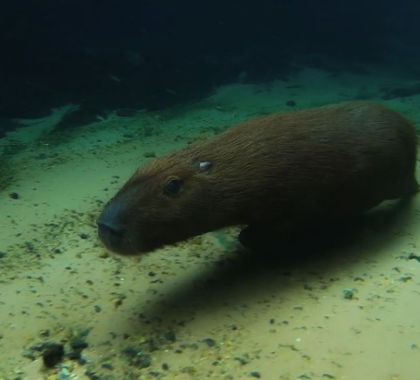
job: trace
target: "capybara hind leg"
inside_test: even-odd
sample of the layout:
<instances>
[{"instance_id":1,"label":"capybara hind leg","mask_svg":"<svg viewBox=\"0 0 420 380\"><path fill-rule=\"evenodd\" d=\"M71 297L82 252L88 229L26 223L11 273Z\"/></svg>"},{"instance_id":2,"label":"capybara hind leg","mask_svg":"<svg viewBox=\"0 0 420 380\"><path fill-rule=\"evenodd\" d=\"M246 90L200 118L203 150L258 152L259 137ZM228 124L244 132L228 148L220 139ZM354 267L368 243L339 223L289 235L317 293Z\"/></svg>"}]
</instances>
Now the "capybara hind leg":
<instances>
[{"instance_id":1,"label":"capybara hind leg","mask_svg":"<svg viewBox=\"0 0 420 380\"><path fill-rule=\"evenodd\" d=\"M238 239L243 246L249 249L254 250L261 247L267 239L267 237L271 234L266 225L256 224L251 224L241 230Z\"/></svg>"},{"instance_id":2,"label":"capybara hind leg","mask_svg":"<svg viewBox=\"0 0 420 380\"><path fill-rule=\"evenodd\" d=\"M293 224L289 223L283 223L279 225L274 225L266 223L256 224L251 224L241 230L238 239L243 246L249 249L254 250L265 247L274 245L273 243L285 242L293 237Z\"/></svg>"}]
</instances>

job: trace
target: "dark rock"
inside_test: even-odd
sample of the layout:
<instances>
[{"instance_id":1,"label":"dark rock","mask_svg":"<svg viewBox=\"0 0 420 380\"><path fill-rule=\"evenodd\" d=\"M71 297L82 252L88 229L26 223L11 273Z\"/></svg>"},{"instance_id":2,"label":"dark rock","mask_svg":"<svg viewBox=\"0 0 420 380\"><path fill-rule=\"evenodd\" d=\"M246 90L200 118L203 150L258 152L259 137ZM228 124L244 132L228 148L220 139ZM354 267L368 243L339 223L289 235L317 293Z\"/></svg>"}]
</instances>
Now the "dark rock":
<instances>
[{"instance_id":1,"label":"dark rock","mask_svg":"<svg viewBox=\"0 0 420 380\"><path fill-rule=\"evenodd\" d=\"M13 192L9 194L9 197L13 199L15 199L15 200L20 198L20 196L17 192Z\"/></svg>"},{"instance_id":2,"label":"dark rock","mask_svg":"<svg viewBox=\"0 0 420 380\"><path fill-rule=\"evenodd\" d=\"M207 338L202 341L206 344L207 344L208 347L214 347L216 345L216 341L213 339L211 338Z\"/></svg>"},{"instance_id":3,"label":"dark rock","mask_svg":"<svg viewBox=\"0 0 420 380\"><path fill-rule=\"evenodd\" d=\"M81 359L81 351L79 351L75 350L70 352L66 355L68 359L78 361Z\"/></svg>"},{"instance_id":4,"label":"dark rock","mask_svg":"<svg viewBox=\"0 0 420 380\"><path fill-rule=\"evenodd\" d=\"M411 253L408 255L408 259L411 260L415 260L419 262L420 262L420 256L417 255L413 253Z\"/></svg>"},{"instance_id":5,"label":"dark rock","mask_svg":"<svg viewBox=\"0 0 420 380\"><path fill-rule=\"evenodd\" d=\"M342 290L343 296L346 299L350 300L354 298L356 290L353 288L346 288Z\"/></svg>"},{"instance_id":6,"label":"dark rock","mask_svg":"<svg viewBox=\"0 0 420 380\"><path fill-rule=\"evenodd\" d=\"M101 366L101 367L109 370L113 370L114 368L112 364L107 362L106 363L102 363Z\"/></svg>"},{"instance_id":7,"label":"dark rock","mask_svg":"<svg viewBox=\"0 0 420 380\"><path fill-rule=\"evenodd\" d=\"M176 336L175 332L171 331L169 331L164 334L163 335L164 339L172 343L176 341Z\"/></svg>"},{"instance_id":8,"label":"dark rock","mask_svg":"<svg viewBox=\"0 0 420 380\"><path fill-rule=\"evenodd\" d=\"M141 368L146 368L150 366L151 364L151 357L150 355L135 347L130 346L125 348L122 352L128 357L130 365L135 366Z\"/></svg>"},{"instance_id":9,"label":"dark rock","mask_svg":"<svg viewBox=\"0 0 420 380\"><path fill-rule=\"evenodd\" d=\"M64 348L63 344L59 343L46 343L44 346L44 350L42 354L43 362L45 366L49 368L54 367L54 366L62 361L64 354Z\"/></svg>"},{"instance_id":10,"label":"dark rock","mask_svg":"<svg viewBox=\"0 0 420 380\"><path fill-rule=\"evenodd\" d=\"M169 370L169 365L167 363L163 363L162 365L162 369L166 371Z\"/></svg>"},{"instance_id":11,"label":"dark rock","mask_svg":"<svg viewBox=\"0 0 420 380\"><path fill-rule=\"evenodd\" d=\"M88 328L77 332L71 339L69 343L69 344L73 351L72 354L74 360L80 360L81 358L81 353L84 349L88 347L88 342L87 344L86 339L90 331L90 329Z\"/></svg>"},{"instance_id":12,"label":"dark rock","mask_svg":"<svg viewBox=\"0 0 420 380\"><path fill-rule=\"evenodd\" d=\"M70 344L72 348L72 349L80 351L88 347L88 343L83 339L86 337L78 337L74 339L73 339Z\"/></svg>"}]
</instances>

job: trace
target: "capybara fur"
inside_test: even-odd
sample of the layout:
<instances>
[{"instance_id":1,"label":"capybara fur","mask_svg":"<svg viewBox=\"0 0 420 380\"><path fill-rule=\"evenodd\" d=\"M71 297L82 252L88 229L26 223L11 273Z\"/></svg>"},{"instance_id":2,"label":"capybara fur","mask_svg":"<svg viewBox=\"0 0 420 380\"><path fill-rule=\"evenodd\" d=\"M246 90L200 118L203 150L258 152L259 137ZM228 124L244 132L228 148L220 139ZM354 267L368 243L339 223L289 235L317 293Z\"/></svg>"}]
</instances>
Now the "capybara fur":
<instances>
[{"instance_id":1,"label":"capybara fur","mask_svg":"<svg viewBox=\"0 0 420 380\"><path fill-rule=\"evenodd\" d=\"M194 144L184 149L155 160L137 171L106 206L98 220L100 238L109 249L122 254L131 254L148 251L230 225L259 226L295 226L327 220L343 220L360 214L385 200L403 198L416 192L415 168L416 158L416 133L413 125L398 113L381 105L362 102L349 102L294 112L269 115L242 123L207 141Z\"/></svg>"}]
</instances>

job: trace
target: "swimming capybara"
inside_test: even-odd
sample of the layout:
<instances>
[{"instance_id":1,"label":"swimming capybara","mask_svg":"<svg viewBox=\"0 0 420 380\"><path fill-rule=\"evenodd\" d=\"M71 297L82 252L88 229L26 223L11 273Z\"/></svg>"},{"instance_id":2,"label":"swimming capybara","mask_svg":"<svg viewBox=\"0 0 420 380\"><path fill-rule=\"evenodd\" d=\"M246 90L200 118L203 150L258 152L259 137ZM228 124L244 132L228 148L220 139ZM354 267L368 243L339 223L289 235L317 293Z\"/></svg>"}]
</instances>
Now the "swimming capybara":
<instances>
[{"instance_id":1,"label":"swimming capybara","mask_svg":"<svg viewBox=\"0 0 420 380\"><path fill-rule=\"evenodd\" d=\"M155 160L137 171L106 206L98 220L99 236L107 248L118 253L129 254L149 251L167 244L178 242L193 236L232 225L244 225L250 228L272 227L281 228L302 223L317 223L321 220L342 220L360 214L385 200L406 197L418 190L415 175L416 151L416 135L414 127L403 116L381 105L361 102L348 102L341 104L294 112L266 116L242 123L213 138Z\"/></svg>"}]
</instances>

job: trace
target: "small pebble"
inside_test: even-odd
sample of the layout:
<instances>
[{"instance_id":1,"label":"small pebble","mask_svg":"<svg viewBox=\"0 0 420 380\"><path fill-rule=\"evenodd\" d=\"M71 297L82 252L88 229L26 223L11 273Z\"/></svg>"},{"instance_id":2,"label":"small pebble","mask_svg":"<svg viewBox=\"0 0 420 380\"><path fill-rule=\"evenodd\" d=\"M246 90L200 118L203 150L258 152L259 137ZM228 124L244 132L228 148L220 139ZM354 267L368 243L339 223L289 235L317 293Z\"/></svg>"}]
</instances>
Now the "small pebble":
<instances>
[{"instance_id":1,"label":"small pebble","mask_svg":"<svg viewBox=\"0 0 420 380\"><path fill-rule=\"evenodd\" d=\"M9 197L13 199L15 199L15 200L20 198L20 196L17 192L13 192L9 194Z\"/></svg>"},{"instance_id":2,"label":"small pebble","mask_svg":"<svg viewBox=\"0 0 420 380\"><path fill-rule=\"evenodd\" d=\"M109 252L105 251L104 249L103 251L99 253L98 257L101 258L109 258L110 256Z\"/></svg>"},{"instance_id":3,"label":"small pebble","mask_svg":"<svg viewBox=\"0 0 420 380\"><path fill-rule=\"evenodd\" d=\"M250 371L250 376L256 378L261 378L261 376L260 372L256 371L252 371L251 373Z\"/></svg>"},{"instance_id":4,"label":"small pebble","mask_svg":"<svg viewBox=\"0 0 420 380\"><path fill-rule=\"evenodd\" d=\"M208 347L214 347L216 345L216 341L213 339L211 338L207 338L202 341L206 344L207 344Z\"/></svg>"},{"instance_id":5,"label":"small pebble","mask_svg":"<svg viewBox=\"0 0 420 380\"><path fill-rule=\"evenodd\" d=\"M71 372L68 366L64 365L63 364L57 374L57 380L69 380L71 375Z\"/></svg>"},{"instance_id":6,"label":"small pebble","mask_svg":"<svg viewBox=\"0 0 420 380\"><path fill-rule=\"evenodd\" d=\"M354 298L355 290L354 288L346 288L342 291L344 299L348 299L350 300Z\"/></svg>"},{"instance_id":7,"label":"small pebble","mask_svg":"<svg viewBox=\"0 0 420 380\"><path fill-rule=\"evenodd\" d=\"M171 331L169 331L163 334L163 335L166 340L170 342L175 342L176 340L176 336L175 332Z\"/></svg>"},{"instance_id":8,"label":"small pebble","mask_svg":"<svg viewBox=\"0 0 420 380\"><path fill-rule=\"evenodd\" d=\"M245 355L235 357L234 359L238 361L241 365L245 365L249 363L250 361L249 355L247 354L243 354Z\"/></svg>"},{"instance_id":9,"label":"small pebble","mask_svg":"<svg viewBox=\"0 0 420 380\"><path fill-rule=\"evenodd\" d=\"M39 333L39 336L44 337L49 337L50 335L50 330L46 329L45 330L41 330Z\"/></svg>"}]
</instances>

